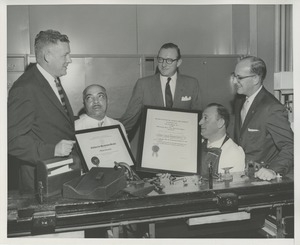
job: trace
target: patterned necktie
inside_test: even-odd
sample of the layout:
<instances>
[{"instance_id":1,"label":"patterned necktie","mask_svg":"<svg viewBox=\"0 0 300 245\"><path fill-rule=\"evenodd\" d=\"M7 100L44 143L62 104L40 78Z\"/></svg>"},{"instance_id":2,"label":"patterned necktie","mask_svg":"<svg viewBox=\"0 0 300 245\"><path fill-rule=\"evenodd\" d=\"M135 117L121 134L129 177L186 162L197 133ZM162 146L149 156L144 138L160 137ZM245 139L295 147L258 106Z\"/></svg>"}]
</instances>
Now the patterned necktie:
<instances>
[{"instance_id":1,"label":"patterned necktie","mask_svg":"<svg viewBox=\"0 0 300 245\"><path fill-rule=\"evenodd\" d=\"M168 78L165 90L165 103L167 108L172 108L173 104L172 94L171 92L170 85L171 77L168 77Z\"/></svg>"},{"instance_id":2,"label":"patterned necktie","mask_svg":"<svg viewBox=\"0 0 300 245\"><path fill-rule=\"evenodd\" d=\"M241 111L241 120L242 124L243 124L249 108L249 100L247 99L244 103L242 108Z\"/></svg>"},{"instance_id":3,"label":"patterned necktie","mask_svg":"<svg viewBox=\"0 0 300 245\"><path fill-rule=\"evenodd\" d=\"M68 114L68 111L66 106L65 99L62 86L58 77L57 79L55 79L56 86L61 100L61 103L63 107L67 114Z\"/></svg>"}]
</instances>

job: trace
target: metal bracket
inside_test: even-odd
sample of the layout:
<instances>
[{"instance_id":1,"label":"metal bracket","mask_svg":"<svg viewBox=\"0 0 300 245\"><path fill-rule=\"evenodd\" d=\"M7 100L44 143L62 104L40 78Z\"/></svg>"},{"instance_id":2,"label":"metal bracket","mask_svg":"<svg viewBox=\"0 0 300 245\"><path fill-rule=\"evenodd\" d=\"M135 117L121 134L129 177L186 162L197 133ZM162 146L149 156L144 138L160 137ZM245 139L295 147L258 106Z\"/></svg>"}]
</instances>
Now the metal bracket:
<instances>
[{"instance_id":1,"label":"metal bracket","mask_svg":"<svg viewBox=\"0 0 300 245\"><path fill-rule=\"evenodd\" d=\"M43 234L55 233L56 219L56 215L55 211L47 211L43 212L33 213L32 226L32 235Z\"/></svg>"}]
</instances>

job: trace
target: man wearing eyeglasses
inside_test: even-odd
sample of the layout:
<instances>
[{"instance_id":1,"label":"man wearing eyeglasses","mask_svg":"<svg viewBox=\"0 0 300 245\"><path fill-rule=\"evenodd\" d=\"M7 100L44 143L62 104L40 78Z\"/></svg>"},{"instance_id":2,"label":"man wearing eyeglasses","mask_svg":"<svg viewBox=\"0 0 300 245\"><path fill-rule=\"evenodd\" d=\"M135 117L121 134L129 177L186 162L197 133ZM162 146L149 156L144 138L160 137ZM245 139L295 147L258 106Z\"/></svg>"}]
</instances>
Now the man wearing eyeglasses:
<instances>
[{"instance_id":1,"label":"man wearing eyeglasses","mask_svg":"<svg viewBox=\"0 0 300 245\"><path fill-rule=\"evenodd\" d=\"M270 180L276 178L278 174L283 175L293 168L293 135L288 118L287 112L283 105L269 92L263 87L263 81L266 76L266 66L263 60L257 57L249 56L240 60L236 66L235 71L232 75L233 82L236 88L238 94L243 95L241 100L237 100L235 104L235 141L244 149L246 156L246 163L250 161L260 163L261 167L256 173L256 177L265 180Z\"/></svg>"},{"instance_id":2,"label":"man wearing eyeglasses","mask_svg":"<svg viewBox=\"0 0 300 245\"><path fill-rule=\"evenodd\" d=\"M157 66L159 73L154 75L142 78L137 81L126 111L120 120L125 127L127 132L130 132L135 127L137 122L140 117L141 112L144 105L164 107L170 108L191 109L200 110L201 108L200 91L199 84L196 78L195 78L178 73L178 68L182 62L180 51L177 45L170 43L166 43L159 50L157 58L158 66Z\"/></svg>"}]
</instances>

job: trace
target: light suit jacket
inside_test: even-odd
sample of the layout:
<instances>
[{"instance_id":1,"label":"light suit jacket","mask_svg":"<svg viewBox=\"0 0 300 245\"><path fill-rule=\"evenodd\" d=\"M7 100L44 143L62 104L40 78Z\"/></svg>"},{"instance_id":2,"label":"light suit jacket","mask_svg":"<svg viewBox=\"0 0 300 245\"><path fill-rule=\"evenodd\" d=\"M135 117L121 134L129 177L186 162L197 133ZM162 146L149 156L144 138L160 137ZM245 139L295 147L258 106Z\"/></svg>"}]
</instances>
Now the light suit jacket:
<instances>
[{"instance_id":1,"label":"light suit jacket","mask_svg":"<svg viewBox=\"0 0 300 245\"><path fill-rule=\"evenodd\" d=\"M163 107L164 105L163 96L161 86L160 77L159 73L154 75L150 76L139 79L136 83L130 100L126 111L120 120L128 131L134 127L140 116L142 109L145 105ZM182 75L178 73L177 78L175 91L173 104L173 108L186 109L201 110L201 96L200 87L197 79L186 75Z\"/></svg>"},{"instance_id":2,"label":"light suit jacket","mask_svg":"<svg viewBox=\"0 0 300 245\"><path fill-rule=\"evenodd\" d=\"M64 91L65 99L68 115L64 110L59 100L50 86L48 82L40 72L35 65L20 77L14 84L10 91L8 99L8 154L14 157L13 159L22 163L21 168L21 185L26 189L32 189L34 182L34 166L41 160L49 159L54 157L54 153L55 145L63 139L70 140L75 140L75 136L73 112L68 99Z\"/></svg>"},{"instance_id":3,"label":"light suit jacket","mask_svg":"<svg viewBox=\"0 0 300 245\"><path fill-rule=\"evenodd\" d=\"M270 93L263 87L254 100L247 114L243 124L241 127L241 120L240 113L244 100L237 101L235 108L235 141L244 149L246 156L246 161L252 160L258 162L262 161L270 165L269 168L281 174L286 174L293 165L293 135L288 118L288 113L282 104Z\"/></svg>"}]
</instances>

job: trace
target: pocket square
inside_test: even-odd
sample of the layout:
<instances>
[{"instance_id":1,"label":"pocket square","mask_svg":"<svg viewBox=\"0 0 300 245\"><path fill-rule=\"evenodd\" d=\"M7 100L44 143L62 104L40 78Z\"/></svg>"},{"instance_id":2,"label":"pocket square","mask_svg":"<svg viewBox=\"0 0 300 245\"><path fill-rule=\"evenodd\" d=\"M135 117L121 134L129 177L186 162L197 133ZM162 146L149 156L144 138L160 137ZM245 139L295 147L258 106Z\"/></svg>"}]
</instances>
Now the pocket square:
<instances>
[{"instance_id":1,"label":"pocket square","mask_svg":"<svg viewBox=\"0 0 300 245\"><path fill-rule=\"evenodd\" d=\"M248 128L248 131L251 132L259 132L259 130L258 129L254 129Z\"/></svg>"},{"instance_id":2,"label":"pocket square","mask_svg":"<svg viewBox=\"0 0 300 245\"><path fill-rule=\"evenodd\" d=\"M190 101L191 100L191 96L182 96L181 99L181 101Z\"/></svg>"}]
</instances>

